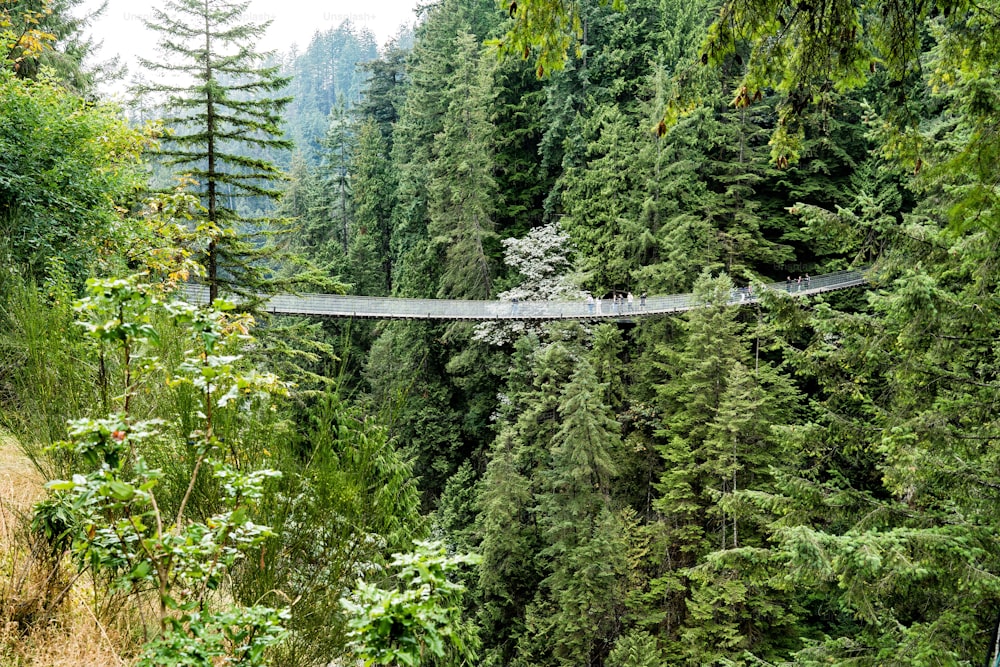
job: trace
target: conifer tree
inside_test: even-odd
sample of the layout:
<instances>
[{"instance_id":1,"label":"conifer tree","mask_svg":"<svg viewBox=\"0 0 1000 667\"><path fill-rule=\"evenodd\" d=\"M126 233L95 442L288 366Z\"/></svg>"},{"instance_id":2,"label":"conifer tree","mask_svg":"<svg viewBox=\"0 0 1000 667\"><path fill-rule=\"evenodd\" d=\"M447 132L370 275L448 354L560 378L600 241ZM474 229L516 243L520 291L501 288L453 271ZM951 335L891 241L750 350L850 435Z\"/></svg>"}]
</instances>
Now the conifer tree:
<instances>
[{"instance_id":1,"label":"conifer tree","mask_svg":"<svg viewBox=\"0 0 1000 667\"><path fill-rule=\"evenodd\" d=\"M361 118L375 120L387 146L387 153L392 153L393 127L398 120L406 95L406 60L407 52L396 43L391 43L381 57L361 66L362 70L368 74L367 83L361 100L355 110Z\"/></svg>"},{"instance_id":2,"label":"conifer tree","mask_svg":"<svg viewBox=\"0 0 1000 667\"><path fill-rule=\"evenodd\" d=\"M585 156L579 165L568 168L562 178L562 200L566 216L561 222L577 246L589 248L581 267L598 294L603 294L609 289L629 289L633 286L632 273L639 265L636 241L642 236L640 228L643 193L644 171L649 166L638 163L640 132L634 119L629 118L616 107L610 105L594 109L592 117L583 122L580 130L589 140L585 149Z\"/></svg>"},{"instance_id":3,"label":"conifer tree","mask_svg":"<svg viewBox=\"0 0 1000 667\"><path fill-rule=\"evenodd\" d=\"M370 118L363 122L358 132L357 147L351 166L351 178L353 185L353 197L354 217L348 255L349 280L355 285L355 293L375 296L388 295L392 290L391 217L395 202L396 187L393 166L389 159L388 146L377 122Z\"/></svg>"},{"instance_id":4,"label":"conifer tree","mask_svg":"<svg viewBox=\"0 0 1000 667\"><path fill-rule=\"evenodd\" d=\"M670 661L687 664L754 664L744 661L749 654L770 661L787 634L796 638L796 604L781 587L780 559L767 552L767 519L745 507L744 496L773 492L773 470L783 464L773 429L789 421L796 396L787 378L765 361L752 356L738 309L728 306L732 285L727 276L713 279L704 274L695 288L707 304L689 313L683 348L674 355L661 357L673 376L661 382L659 390L663 420L659 450L664 464L653 505L662 517L652 528L657 551L669 554L661 575L651 586L670 593L662 610L675 629ZM774 632L765 639L765 628L793 628Z\"/></svg>"},{"instance_id":5,"label":"conifer tree","mask_svg":"<svg viewBox=\"0 0 1000 667\"><path fill-rule=\"evenodd\" d=\"M295 247L306 256L321 264L327 263L329 256L328 224L324 218L326 211L326 198L316 169L310 167L306 158L301 152L296 151L292 157L288 174L289 180L276 213L282 217L298 219L301 232L295 239Z\"/></svg>"},{"instance_id":6,"label":"conifer tree","mask_svg":"<svg viewBox=\"0 0 1000 667\"><path fill-rule=\"evenodd\" d=\"M598 663L615 639L615 620L623 597L618 585L624 565L624 545L618 520L611 508L611 479L618 474L616 463L620 446L619 426L603 399L604 392L589 361L581 359L561 395L558 407L561 424L551 443L551 468L541 471L544 492L539 494L537 514L549 545L538 555L548 560L550 569L533 609L528 612L527 623L541 636L561 665L581 665Z\"/></svg>"},{"instance_id":7,"label":"conifer tree","mask_svg":"<svg viewBox=\"0 0 1000 667\"><path fill-rule=\"evenodd\" d=\"M509 664L519 652L529 651L522 642L530 643L525 616L549 567L538 554L548 544L542 529L535 517L537 502L543 483L538 471L548 467L549 447L559 428L558 410L560 391L572 373L573 357L563 343L540 345L537 338L528 334L517 341L507 391L501 404L499 433L490 451L490 461L480 487L477 527L483 559L477 593L478 615L487 654L498 664Z\"/></svg>"},{"instance_id":8,"label":"conifer tree","mask_svg":"<svg viewBox=\"0 0 1000 667\"><path fill-rule=\"evenodd\" d=\"M448 83L448 104L440 131L435 140L429 186L429 221L430 251L442 258L438 296L444 298L491 298L493 291L493 264L491 252L496 244L492 217L497 186L492 175L492 128L488 118L492 82L486 59L481 56L478 42L472 34L467 33L457 38L455 58L459 61Z\"/></svg>"},{"instance_id":9,"label":"conifer tree","mask_svg":"<svg viewBox=\"0 0 1000 667\"><path fill-rule=\"evenodd\" d=\"M659 667L664 664L657 646L655 638L647 632L638 631L630 633L619 638L605 663L606 667Z\"/></svg>"},{"instance_id":10,"label":"conifer tree","mask_svg":"<svg viewBox=\"0 0 1000 667\"><path fill-rule=\"evenodd\" d=\"M167 164L193 176L206 213L205 226L209 237L204 262L211 301L223 290L250 294L269 289L272 282L264 265L265 249L279 221L267 215L248 216L238 202L253 198L272 204L281 194L276 184L283 178L279 169L266 159L252 156L255 150L291 148L291 143L281 137L280 114L291 98L278 96L289 80L279 75L277 66L263 66L268 54L253 51L254 41L261 36L268 25L246 22L248 3L223 0L166 0L162 8L155 8L146 26L160 35L159 47L164 59L139 61L158 81L142 85L140 92L163 96L169 113L162 122L173 131L163 136L161 154Z\"/></svg>"},{"instance_id":11,"label":"conifer tree","mask_svg":"<svg viewBox=\"0 0 1000 667\"><path fill-rule=\"evenodd\" d=\"M457 34L468 32L468 16L458 0L451 1L432 7L418 32L418 39L410 56L408 69L409 85L393 134L392 159L398 170L398 203L393 213L392 254L397 275L393 282L399 295L430 297L436 295L438 267L424 262L430 255L423 246L427 238L430 167L434 160L432 151L436 136L442 131L442 124L450 99L447 92L447 82L458 62L455 57L454 46Z\"/></svg>"},{"instance_id":12,"label":"conifer tree","mask_svg":"<svg viewBox=\"0 0 1000 667\"><path fill-rule=\"evenodd\" d=\"M356 139L346 109L340 104L332 108L329 115L326 133L320 141L321 157L318 172L323 194L323 209L318 217L327 221L326 238L339 244L342 256L347 254L350 234L349 230L353 216L353 193L350 175L350 168L356 143Z\"/></svg>"}]
</instances>

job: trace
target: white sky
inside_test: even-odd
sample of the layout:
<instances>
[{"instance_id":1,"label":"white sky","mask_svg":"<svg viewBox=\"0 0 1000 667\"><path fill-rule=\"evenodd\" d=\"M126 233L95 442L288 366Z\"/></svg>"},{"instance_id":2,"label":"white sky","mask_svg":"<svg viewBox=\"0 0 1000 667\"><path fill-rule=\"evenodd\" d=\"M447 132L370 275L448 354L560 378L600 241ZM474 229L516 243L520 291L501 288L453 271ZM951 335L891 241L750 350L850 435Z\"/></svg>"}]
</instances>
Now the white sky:
<instances>
[{"instance_id":1,"label":"white sky","mask_svg":"<svg viewBox=\"0 0 1000 667\"><path fill-rule=\"evenodd\" d=\"M348 18L356 27L370 29L380 46L397 33L401 24L413 23L416 0L251 0L248 15L248 21L259 23L273 21L265 37L257 47L261 50L287 51L296 43L300 53L307 47L314 33L336 27ZM108 0L108 6L103 16L95 22L91 29L93 36L104 44L97 56L103 60L119 54L127 66L129 79L140 71L136 61L137 54L154 60L157 35L146 30L142 20L158 2L154 0ZM85 0L75 12L79 13L98 8L103 0Z\"/></svg>"}]
</instances>

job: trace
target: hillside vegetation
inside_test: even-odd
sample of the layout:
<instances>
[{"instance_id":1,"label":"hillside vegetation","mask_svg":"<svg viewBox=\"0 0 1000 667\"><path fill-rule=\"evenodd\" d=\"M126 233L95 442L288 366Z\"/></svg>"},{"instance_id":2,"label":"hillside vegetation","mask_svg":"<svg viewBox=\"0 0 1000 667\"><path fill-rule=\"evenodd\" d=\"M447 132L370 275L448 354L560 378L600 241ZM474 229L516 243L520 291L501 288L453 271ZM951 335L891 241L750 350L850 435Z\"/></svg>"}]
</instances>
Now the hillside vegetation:
<instances>
[{"instance_id":1,"label":"hillside vegetation","mask_svg":"<svg viewBox=\"0 0 1000 667\"><path fill-rule=\"evenodd\" d=\"M444 0L420 7L418 27L376 52L372 37L348 24L317 36L302 54L262 54L254 47L263 27L223 0L171 0L150 21L171 50L193 76L142 86L144 114L164 120L137 127L95 93L80 28L67 13L78 1L0 4L0 395L2 514L0 661L15 665L343 665L544 667L996 665L1000 620L1000 422L1000 271L997 258L997 15L994 5L645 0L630 2ZM295 288L378 296L513 301L602 298L693 292L701 306L682 315L623 322L464 322L328 320L266 315L260 297ZM792 299L812 275L870 265L865 287ZM197 308L182 300L184 282L208 284L213 303ZM734 309L732 296L749 287L760 301Z\"/></svg>"}]
</instances>

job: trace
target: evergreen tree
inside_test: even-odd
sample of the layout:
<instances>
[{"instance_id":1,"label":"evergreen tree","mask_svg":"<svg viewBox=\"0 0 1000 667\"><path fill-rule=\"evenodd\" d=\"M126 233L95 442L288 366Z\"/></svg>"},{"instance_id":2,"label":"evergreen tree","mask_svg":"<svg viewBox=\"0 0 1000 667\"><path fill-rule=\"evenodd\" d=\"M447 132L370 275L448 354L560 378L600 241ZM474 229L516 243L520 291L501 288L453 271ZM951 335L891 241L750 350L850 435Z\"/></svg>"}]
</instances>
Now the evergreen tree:
<instances>
[{"instance_id":1,"label":"evergreen tree","mask_svg":"<svg viewBox=\"0 0 1000 667\"><path fill-rule=\"evenodd\" d=\"M431 297L437 293L438 266L426 263L429 255L423 245L427 238L428 208L428 190L435 138L442 130L443 119L448 107L447 82L457 63L454 57L454 45L457 34L468 32L468 14L456 0L432 8L420 28L408 66L409 84L405 101L394 131L392 160L398 171L398 205L394 208L392 242L393 265L397 274L392 280L399 295Z\"/></svg>"},{"instance_id":2,"label":"evergreen tree","mask_svg":"<svg viewBox=\"0 0 1000 667\"><path fill-rule=\"evenodd\" d=\"M393 270L391 248L391 217L395 202L395 173L389 158L388 145L375 119L369 119L361 124L357 140L358 144L352 163L350 178L354 186L353 200L354 218L348 254L348 265L349 279L355 286L355 293L376 296L391 294Z\"/></svg>"},{"instance_id":3,"label":"evergreen tree","mask_svg":"<svg viewBox=\"0 0 1000 667\"><path fill-rule=\"evenodd\" d=\"M318 219L327 223L325 234L329 242L338 243L342 257L347 254L350 237L350 228L353 216L353 201L350 168L356 143L356 138L345 108L341 105L331 108L325 136L320 140L321 156L317 170L323 195L322 209L318 213Z\"/></svg>"},{"instance_id":4,"label":"evergreen tree","mask_svg":"<svg viewBox=\"0 0 1000 667\"><path fill-rule=\"evenodd\" d=\"M358 102L365 86L362 66L375 60L378 54L375 38L368 30L355 27L347 20L336 27L314 33L307 48L282 67L282 73L292 78L286 92L292 99L283 115L287 134L313 167L318 163L322 153L322 142L330 127L330 118L339 107L350 111Z\"/></svg>"},{"instance_id":5,"label":"evergreen tree","mask_svg":"<svg viewBox=\"0 0 1000 667\"><path fill-rule=\"evenodd\" d=\"M545 198L552 187L555 174L545 168L539 158L539 149L544 132L546 90L529 65L513 59L506 59L495 68L493 83L495 94L495 113L492 121L495 128L495 176L499 194L495 214L497 232L502 237L511 236L522 237L529 230L543 223Z\"/></svg>"},{"instance_id":6,"label":"evergreen tree","mask_svg":"<svg viewBox=\"0 0 1000 667\"><path fill-rule=\"evenodd\" d=\"M143 85L141 92L165 96L170 114L162 120L173 131L162 138L163 148L159 151L166 163L192 175L197 182L195 191L203 201L208 240L204 261L211 302L221 290L252 294L274 287L263 261L266 245L279 221L267 215L248 216L238 212L236 199L257 198L274 202L280 193L276 183L283 178L278 168L267 160L249 156L250 149L290 149L290 142L280 137L279 114L291 99L277 96L289 80L279 75L276 66L262 67L266 55L253 51L253 42L262 35L267 25L244 22L248 4L217 0L166 0L164 8L155 8L146 26L161 35L159 45L165 59L139 62L152 73L164 73L160 81Z\"/></svg>"},{"instance_id":7,"label":"evergreen tree","mask_svg":"<svg viewBox=\"0 0 1000 667\"><path fill-rule=\"evenodd\" d=\"M361 66L368 76L361 100L356 110L361 118L375 120L386 144L388 154L392 153L393 126L398 121L401 109L405 100L407 83L406 72L406 60L407 52L395 44L391 44L381 57Z\"/></svg>"},{"instance_id":8,"label":"evergreen tree","mask_svg":"<svg viewBox=\"0 0 1000 667\"><path fill-rule=\"evenodd\" d=\"M769 533L759 527L769 519L747 509L740 499L746 494L765 494L773 491L773 471L783 463L772 428L788 421L797 396L786 377L755 356L751 358L744 326L737 320L739 310L728 306L732 284L726 276L715 279L703 275L696 288L706 305L689 313L683 349L660 355L668 376L658 387L663 420L659 450L664 463L653 505L662 518L650 527L655 541L652 552L663 551L662 574L650 583L650 591L666 598L661 615L672 627L670 660L685 664L752 664L749 655L770 661L788 648L786 636L796 637L797 607L781 584L781 560L765 550Z\"/></svg>"},{"instance_id":9,"label":"evergreen tree","mask_svg":"<svg viewBox=\"0 0 1000 667\"><path fill-rule=\"evenodd\" d=\"M621 527L611 507L611 480L617 473L616 460L620 446L619 427L603 398L604 389L599 384L591 364L585 359L579 362L560 398L558 408L561 424L551 443L551 467L540 472L544 486L538 497L537 515L549 545L538 554L549 561L550 573L542 583L542 590L527 613L526 624L537 633L531 643L551 652L561 666L599 664L615 639L616 621L624 597L619 585L624 566L624 544Z\"/></svg>"},{"instance_id":10,"label":"evergreen tree","mask_svg":"<svg viewBox=\"0 0 1000 667\"><path fill-rule=\"evenodd\" d=\"M646 632L633 632L619 638L606 663L607 667L659 667L663 664L654 637Z\"/></svg>"},{"instance_id":11,"label":"evergreen tree","mask_svg":"<svg viewBox=\"0 0 1000 667\"><path fill-rule=\"evenodd\" d=\"M99 45L84 32L107 11L107 2L82 14L78 11L84 0L4 0L0 5L0 67L13 71L19 78L36 79L46 67L60 82L76 95L92 95L96 85L103 81L116 79L122 77L122 69L117 59L99 63L88 62Z\"/></svg>"},{"instance_id":12,"label":"evergreen tree","mask_svg":"<svg viewBox=\"0 0 1000 667\"><path fill-rule=\"evenodd\" d=\"M638 162L640 132L635 123L614 106L597 108L580 129L584 137L593 138L587 143L585 159L578 165L568 168L562 178L562 207L566 215L561 222L577 246L589 248L583 257L581 269L586 272L587 282L597 295L604 295L609 289L628 290L633 286L632 271L639 266L636 241L643 235L640 229L643 195L641 174L648 166Z\"/></svg>"},{"instance_id":13,"label":"evergreen tree","mask_svg":"<svg viewBox=\"0 0 1000 667\"><path fill-rule=\"evenodd\" d=\"M477 528L483 558L477 592L478 616L489 664L510 664L516 658L525 662L530 653L523 645L531 636L526 625L526 614L549 567L538 555L546 543L543 530L536 518L537 495L543 489L539 471L548 466L548 449L559 428L558 408L560 391L572 373L573 357L562 343L540 345L536 337L529 335L517 340L506 393L501 402L499 432L490 452L490 460L480 486Z\"/></svg>"},{"instance_id":14,"label":"evergreen tree","mask_svg":"<svg viewBox=\"0 0 1000 667\"><path fill-rule=\"evenodd\" d=\"M442 298L488 298L492 297L494 234L492 217L497 186L492 175L492 128L487 115L491 105L490 94L491 77L475 36L467 33L457 38L455 58L459 61L448 81L448 101L441 132L435 137L429 189L429 251L441 259L440 279L437 295Z\"/></svg>"}]
</instances>

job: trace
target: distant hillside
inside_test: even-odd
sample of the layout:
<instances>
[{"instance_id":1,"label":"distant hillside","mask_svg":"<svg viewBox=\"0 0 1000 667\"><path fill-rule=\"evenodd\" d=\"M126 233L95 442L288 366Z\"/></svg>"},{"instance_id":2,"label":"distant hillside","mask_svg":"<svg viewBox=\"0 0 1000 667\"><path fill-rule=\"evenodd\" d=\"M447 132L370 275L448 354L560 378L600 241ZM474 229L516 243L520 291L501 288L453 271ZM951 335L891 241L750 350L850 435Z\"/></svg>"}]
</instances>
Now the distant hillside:
<instances>
[{"instance_id":1,"label":"distant hillside","mask_svg":"<svg viewBox=\"0 0 1000 667\"><path fill-rule=\"evenodd\" d=\"M367 76L359 65L376 59L378 55L375 38L369 30L356 27L346 20L339 27L315 34L306 50L300 54L292 53L287 56L286 74L294 78L285 92L294 99L286 111L286 132L309 162L315 164L319 139L326 133L330 111L339 103L349 108L359 101ZM284 165L290 156L285 156Z\"/></svg>"}]
</instances>

